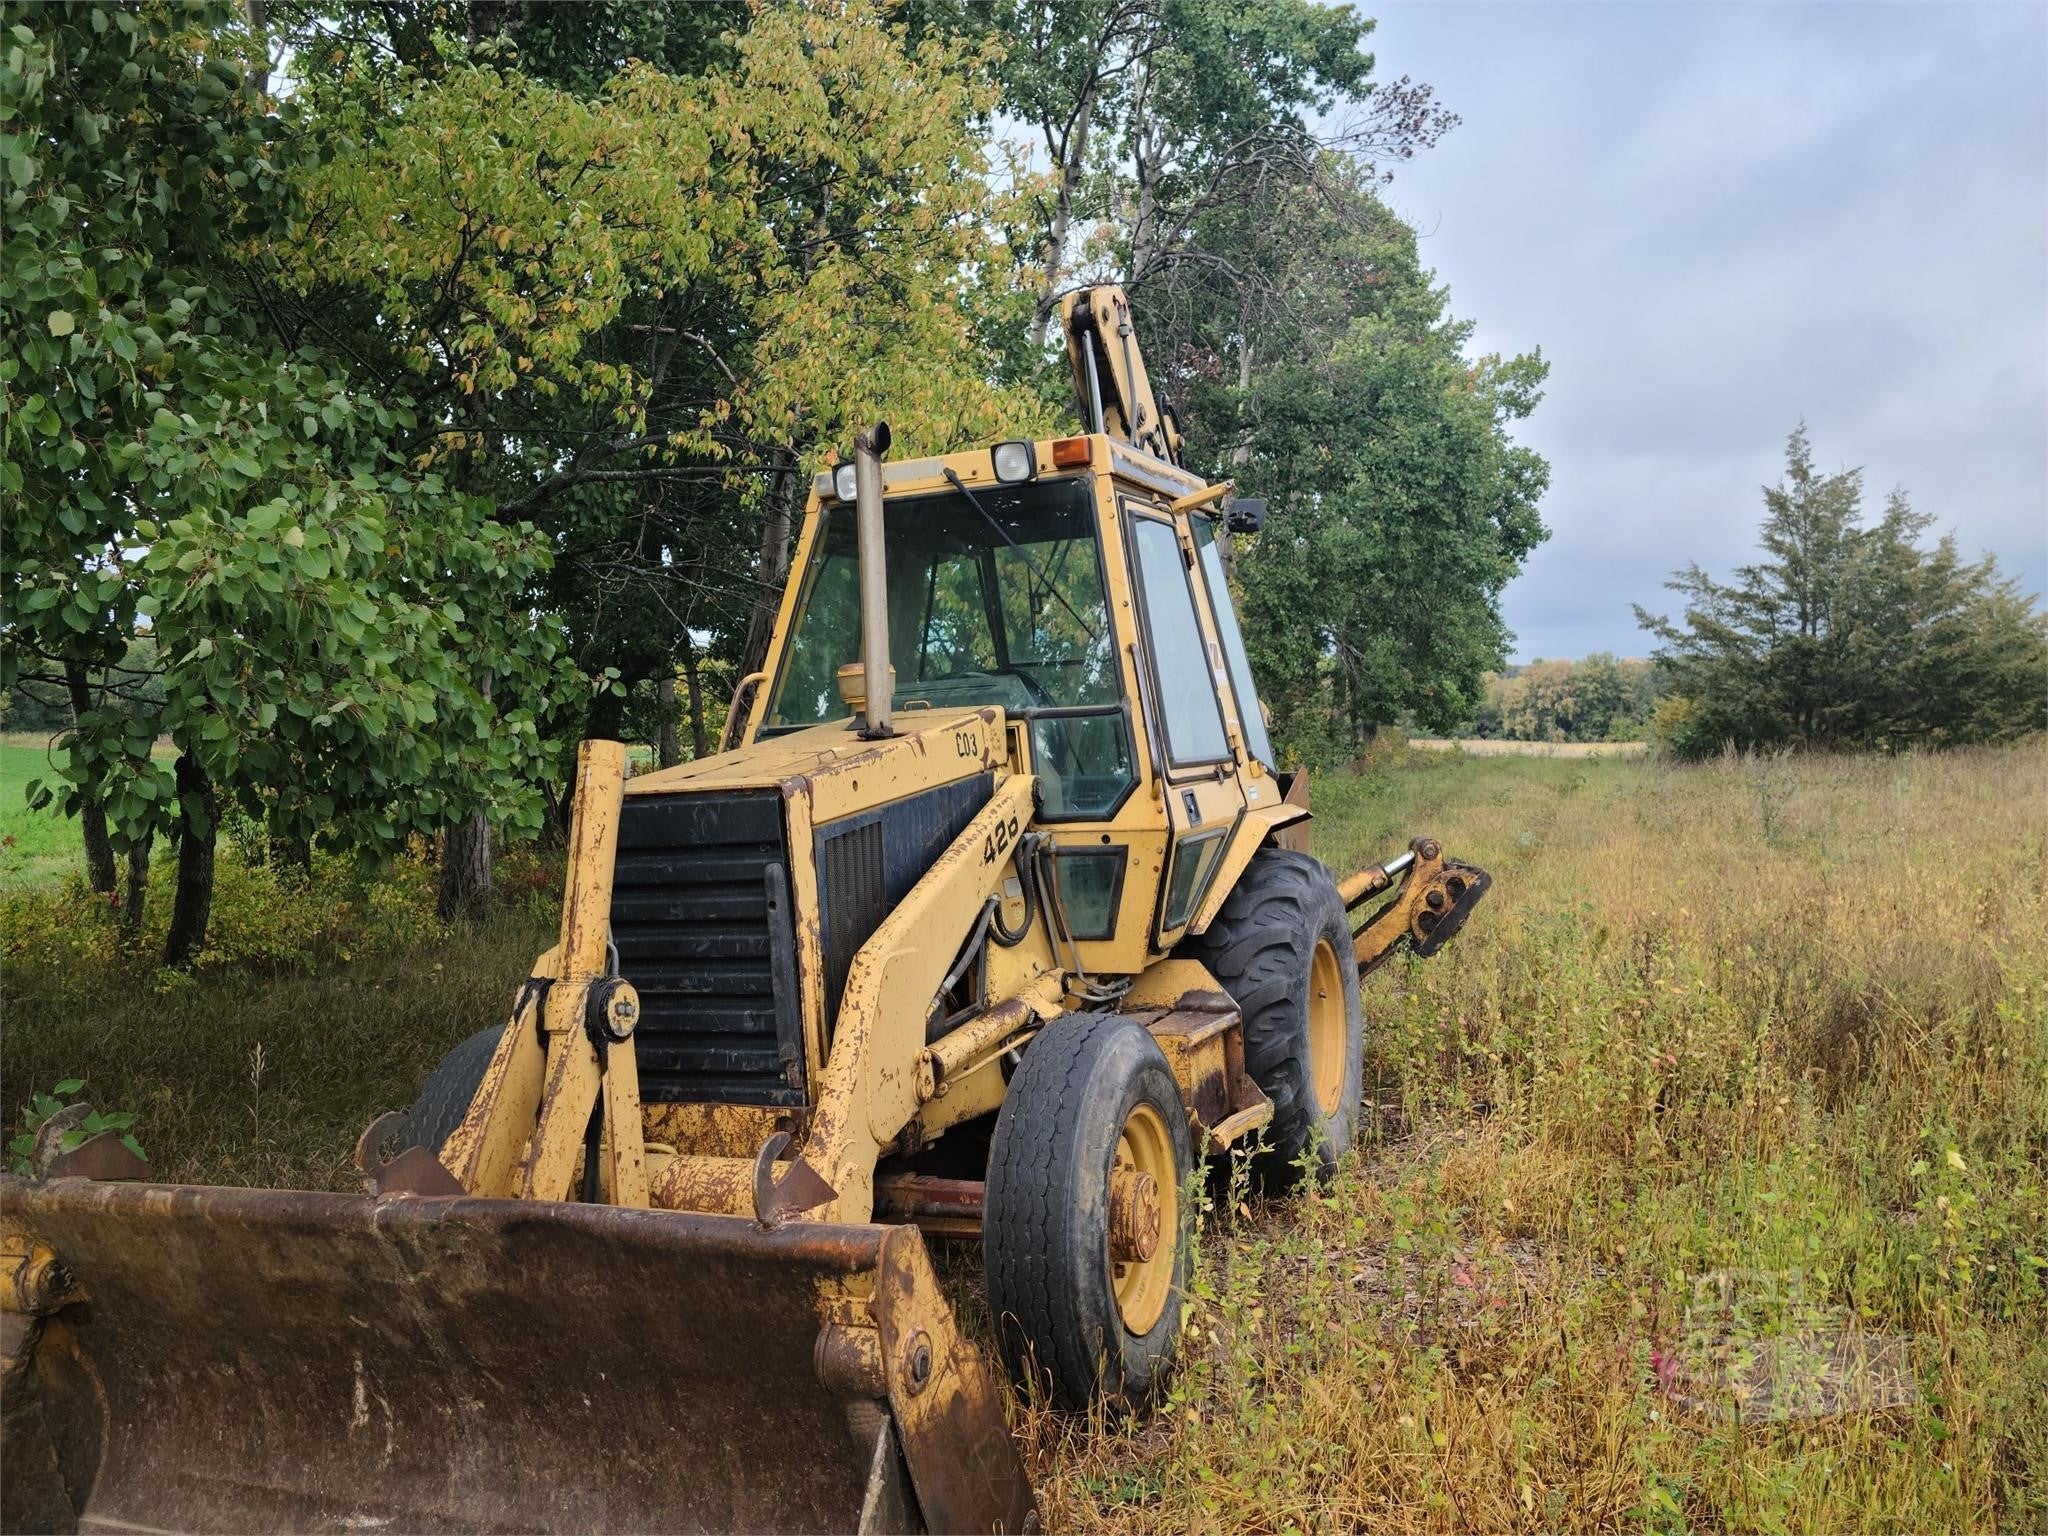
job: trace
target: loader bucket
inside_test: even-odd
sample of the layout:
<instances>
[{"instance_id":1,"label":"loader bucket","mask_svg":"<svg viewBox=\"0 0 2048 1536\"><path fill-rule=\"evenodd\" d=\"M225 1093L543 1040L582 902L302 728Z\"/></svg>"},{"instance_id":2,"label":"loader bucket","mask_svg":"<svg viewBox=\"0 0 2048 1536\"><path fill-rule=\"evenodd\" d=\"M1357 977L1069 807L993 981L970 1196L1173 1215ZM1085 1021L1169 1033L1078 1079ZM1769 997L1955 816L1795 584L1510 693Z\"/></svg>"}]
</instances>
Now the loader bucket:
<instances>
[{"instance_id":1,"label":"loader bucket","mask_svg":"<svg viewBox=\"0 0 2048 1536\"><path fill-rule=\"evenodd\" d=\"M1021 1530L1036 1527L1035 1508L996 1392L973 1346L958 1338L915 1228L873 1225L759 1225L748 1219L555 1202L341 1194L0 1178L0 1229L16 1273L7 1330L5 1528L225 1531Z\"/></svg>"}]
</instances>

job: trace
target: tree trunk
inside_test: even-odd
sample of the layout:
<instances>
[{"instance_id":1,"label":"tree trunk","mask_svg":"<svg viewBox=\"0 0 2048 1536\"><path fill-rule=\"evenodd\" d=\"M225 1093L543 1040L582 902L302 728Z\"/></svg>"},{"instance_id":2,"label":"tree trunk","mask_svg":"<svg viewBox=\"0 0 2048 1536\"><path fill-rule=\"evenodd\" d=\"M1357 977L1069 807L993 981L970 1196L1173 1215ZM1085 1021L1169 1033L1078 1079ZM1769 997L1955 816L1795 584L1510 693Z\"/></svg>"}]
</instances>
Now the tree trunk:
<instances>
[{"instance_id":1,"label":"tree trunk","mask_svg":"<svg viewBox=\"0 0 2048 1536\"><path fill-rule=\"evenodd\" d=\"M1032 334L1033 351L1043 350L1052 315L1057 308L1057 293L1062 272L1064 248L1071 228L1074 203L1084 169L1096 95L1095 82L1091 79L1079 108L1059 169L1060 181L1054 213L1043 250L1043 274Z\"/></svg>"},{"instance_id":2,"label":"tree trunk","mask_svg":"<svg viewBox=\"0 0 2048 1536\"><path fill-rule=\"evenodd\" d=\"M676 682L672 674L659 679L657 686L657 701L660 714L660 721L657 750L659 767L666 768L674 766L681 760L676 711Z\"/></svg>"},{"instance_id":3,"label":"tree trunk","mask_svg":"<svg viewBox=\"0 0 2048 1536\"><path fill-rule=\"evenodd\" d=\"M269 84L269 41L267 29L267 0L245 0L244 7L245 17L262 63L250 73L258 95L267 96Z\"/></svg>"},{"instance_id":4,"label":"tree trunk","mask_svg":"<svg viewBox=\"0 0 2048 1536\"><path fill-rule=\"evenodd\" d=\"M188 751L178 758L174 771L180 807L177 837L177 875L173 908L162 962L169 968L188 968L205 946L214 881L217 816L216 796L203 770Z\"/></svg>"},{"instance_id":5,"label":"tree trunk","mask_svg":"<svg viewBox=\"0 0 2048 1536\"><path fill-rule=\"evenodd\" d=\"M683 660L694 758L699 760L711 754L707 727L699 660L693 644L685 637Z\"/></svg>"},{"instance_id":6,"label":"tree trunk","mask_svg":"<svg viewBox=\"0 0 2048 1536\"><path fill-rule=\"evenodd\" d=\"M1240 414L1238 440L1232 449L1231 462L1234 467L1250 462L1253 445L1253 427L1245 412L1253 377L1255 351L1249 315L1241 308L1240 325L1241 340L1238 371L1238 407Z\"/></svg>"},{"instance_id":7,"label":"tree trunk","mask_svg":"<svg viewBox=\"0 0 2048 1536\"><path fill-rule=\"evenodd\" d=\"M109 840L104 810L96 788L83 785L80 817L89 884L95 892L110 895L116 891L116 876L113 852ZM83 661L67 660L63 666L74 727L95 706L88 671Z\"/></svg>"},{"instance_id":8,"label":"tree trunk","mask_svg":"<svg viewBox=\"0 0 2048 1536\"><path fill-rule=\"evenodd\" d=\"M444 832L437 891L437 914L444 923L461 914L478 912L489 896L492 880L492 845L488 817L481 810ZM487 672L480 681L480 690L487 699L492 695L493 679Z\"/></svg>"},{"instance_id":9,"label":"tree trunk","mask_svg":"<svg viewBox=\"0 0 2048 1536\"><path fill-rule=\"evenodd\" d=\"M773 470L759 556L757 592L741 669L743 675L759 669L764 661L779 605L782 585L788 571L792 492L799 464L797 452L790 446L778 446L772 453Z\"/></svg>"},{"instance_id":10,"label":"tree trunk","mask_svg":"<svg viewBox=\"0 0 2048 1536\"><path fill-rule=\"evenodd\" d=\"M1141 69L1133 106L1130 132L1133 174L1137 184L1137 200L1129 227L1130 263L1124 286L1135 292L1149 276L1158 254L1157 208L1160 174L1159 161L1150 151L1152 146L1148 109L1152 86L1152 69L1148 64Z\"/></svg>"},{"instance_id":11,"label":"tree trunk","mask_svg":"<svg viewBox=\"0 0 2048 1536\"><path fill-rule=\"evenodd\" d=\"M479 911L490 892L492 876L491 841L488 818L480 811L444 832L437 896L437 914L444 922Z\"/></svg>"},{"instance_id":12,"label":"tree trunk","mask_svg":"<svg viewBox=\"0 0 2048 1536\"><path fill-rule=\"evenodd\" d=\"M153 833L146 836L132 844L127 853L126 888L122 917L123 927L131 938L139 936L144 920Z\"/></svg>"}]
</instances>

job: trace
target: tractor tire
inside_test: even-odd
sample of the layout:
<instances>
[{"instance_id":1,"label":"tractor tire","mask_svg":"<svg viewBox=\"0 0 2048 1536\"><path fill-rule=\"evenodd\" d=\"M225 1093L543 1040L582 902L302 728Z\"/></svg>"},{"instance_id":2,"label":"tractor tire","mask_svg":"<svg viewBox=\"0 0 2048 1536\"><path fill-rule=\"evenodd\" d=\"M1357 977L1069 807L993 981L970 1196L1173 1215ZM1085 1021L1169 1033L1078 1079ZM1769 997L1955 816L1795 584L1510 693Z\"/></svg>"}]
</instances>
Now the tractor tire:
<instances>
[{"instance_id":1,"label":"tractor tire","mask_svg":"<svg viewBox=\"0 0 2048 1536\"><path fill-rule=\"evenodd\" d=\"M401 1150L416 1145L438 1155L449 1135L460 1125L474 1098L505 1028L498 1024L476 1032L449 1051L425 1081L409 1113L407 1128L397 1143Z\"/></svg>"},{"instance_id":2,"label":"tractor tire","mask_svg":"<svg viewBox=\"0 0 2048 1536\"><path fill-rule=\"evenodd\" d=\"M1274 1116L1249 1170L1257 1186L1269 1192L1285 1191L1298 1181L1304 1157L1312 1160L1318 1177L1326 1180L1354 1139L1363 1087L1363 1007L1347 914L1329 870L1308 854L1268 847L1256 853L1205 933L1182 943L1179 954L1203 962L1242 1010L1247 1072L1274 1103Z\"/></svg>"},{"instance_id":3,"label":"tractor tire","mask_svg":"<svg viewBox=\"0 0 2048 1536\"><path fill-rule=\"evenodd\" d=\"M1007 1365L1019 1385L1037 1381L1061 1408L1081 1409L1100 1399L1136 1412L1152 1405L1161 1394L1177 1341L1192 1242L1194 1209L1187 1190L1195 1160L1190 1124L1178 1086L1158 1045L1141 1024L1118 1015L1087 1014L1058 1019L1030 1043L1008 1087L993 1133L986 1186L983 1243L987 1294Z\"/></svg>"}]
</instances>

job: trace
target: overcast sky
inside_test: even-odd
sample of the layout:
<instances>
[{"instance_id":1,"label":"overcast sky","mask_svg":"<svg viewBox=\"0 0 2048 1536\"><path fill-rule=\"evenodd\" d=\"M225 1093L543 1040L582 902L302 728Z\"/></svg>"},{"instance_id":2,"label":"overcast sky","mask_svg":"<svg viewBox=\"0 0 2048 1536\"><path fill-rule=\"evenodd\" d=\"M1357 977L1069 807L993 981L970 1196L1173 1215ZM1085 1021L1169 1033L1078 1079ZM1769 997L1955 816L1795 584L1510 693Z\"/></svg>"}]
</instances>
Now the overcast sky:
<instances>
[{"instance_id":1,"label":"overcast sky","mask_svg":"<svg viewBox=\"0 0 2048 1536\"><path fill-rule=\"evenodd\" d=\"M2048 5L1370 3L1380 79L1408 74L1430 83L1464 122L1436 148L1398 171L1389 200L1424 233L1423 250L1484 352L1541 348L1552 366L1546 400L1521 434L1553 465L1544 516L1553 533L1505 595L1517 659L1647 651L1629 603L1669 610L1663 577L1690 559L1720 574L1749 556L1765 483L1778 479L1786 434L1804 416L1823 469L1863 465L1872 508L1897 484L1974 553L1991 550L2037 594L2048 587Z\"/></svg>"}]
</instances>

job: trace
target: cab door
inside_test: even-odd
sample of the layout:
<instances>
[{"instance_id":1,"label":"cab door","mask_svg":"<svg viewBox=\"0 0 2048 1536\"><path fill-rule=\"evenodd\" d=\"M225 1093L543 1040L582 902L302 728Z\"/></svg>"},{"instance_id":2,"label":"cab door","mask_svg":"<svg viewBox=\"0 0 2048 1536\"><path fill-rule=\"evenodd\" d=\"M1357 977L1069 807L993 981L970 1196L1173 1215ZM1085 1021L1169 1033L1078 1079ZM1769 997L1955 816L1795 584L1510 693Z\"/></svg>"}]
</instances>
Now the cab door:
<instances>
[{"instance_id":1,"label":"cab door","mask_svg":"<svg viewBox=\"0 0 2048 1536\"><path fill-rule=\"evenodd\" d=\"M1128 501L1126 525L1134 589L1145 640L1141 659L1148 730L1163 780L1168 847L1154 931L1155 946L1163 951L1179 938L1215 875L1246 802L1222 708L1223 658L1202 631L1193 591L1195 555L1164 508Z\"/></svg>"}]
</instances>

